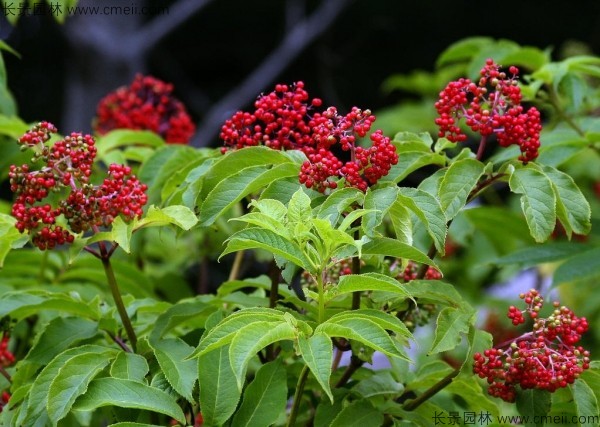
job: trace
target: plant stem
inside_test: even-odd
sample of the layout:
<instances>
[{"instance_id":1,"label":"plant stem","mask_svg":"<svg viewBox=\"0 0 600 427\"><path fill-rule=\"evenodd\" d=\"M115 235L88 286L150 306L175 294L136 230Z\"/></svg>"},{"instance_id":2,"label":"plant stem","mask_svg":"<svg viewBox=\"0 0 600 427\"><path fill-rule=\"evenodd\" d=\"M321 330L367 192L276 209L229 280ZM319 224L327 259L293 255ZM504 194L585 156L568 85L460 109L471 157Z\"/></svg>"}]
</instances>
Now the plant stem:
<instances>
[{"instance_id":1,"label":"plant stem","mask_svg":"<svg viewBox=\"0 0 600 427\"><path fill-rule=\"evenodd\" d=\"M12 378L10 374L8 373L4 367L0 365L0 374L5 377L8 381L10 383L12 383Z\"/></svg>"},{"instance_id":2,"label":"plant stem","mask_svg":"<svg viewBox=\"0 0 600 427\"><path fill-rule=\"evenodd\" d=\"M487 136L482 136L480 140L480 141L476 157L477 160L481 160L483 156L485 149L487 140Z\"/></svg>"},{"instance_id":3,"label":"plant stem","mask_svg":"<svg viewBox=\"0 0 600 427\"><path fill-rule=\"evenodd\" d=\"M321 274L316 277L318 292L318 324L324 323L325 318L325 310L324 291L324 287L323 278L324 270Z\"/></svg>"},{"instance_id":4,"label":"plant stem","mask_svg":"<svg viewBox=\"0 0 600 427\"><path fill-rule=\"evenodd\" d=\"M305 386L309 371L308 365L304 365L299 377L298 380L294 396L294 399L290 414L289 421L288 419L287 427L291 427L295 426L297 416L303 391Z\"/></svg>"},{"instance_id":5,"label":"plant stem","mask_svg":"<svg viewBox=\"0 0 600 427\"><path fill-rule=\"evenodd\" d=\"M137 342L137 338L129 317L125 308L117 282L109 259L106 255L106 249L101 245L101 253L103 256L99 259L101 259L114 301L132 347L135 353Z\"/></svg>"},{"instance_id":6,"label":"plant stem","mask_svg":"<svg viewBox=\"0 0 600 427\"><path fill-rule=\"evenodd\" d=\"M232 267L228 279L228 281L232 281L237 279L240 271L241 266L244 256L244 250L236 252L236 253Z\"/></svg>"},{"instance_id":7,"label":"plant stem","mask_svg":"<svg viewBox=\"0 0 600 427\"><path fill-rule=\"evenodd\" d=\"M350 363L334 387L339 388L345 385L350 379L355 372L362 366L364 362L357 357L353 355L350 360Z\"/></svg>"},{"instance_id":8,"label":"plant stem","mask_svg":"<svg viewBox=\"0 0 600 427\"><path fill-rule=\"evenodd\" d=\"M360 308L361 291L355 291L352 295L352 304L351 309L356 310ZM360 257L356 256L352 258L352 274L360 274L361 267L360 264ZM354 239L359 241L360 235L358 227L354 234ZM355 221L355 223L359 228L361 223L361 219L360 218Z\"/></svg>"},{"instance_id":9,"label":"plant stem","mask_svg":"<svg viewBox=\"0 0 600 427\"><path fill-rule=\"evenodd\" d=\"M404 410L411 411L415 409L451 383L455 377L460 373L460 369L456 369L449 374L431 387L418 397L404 405Z\"/></svg>"}]
</instances>

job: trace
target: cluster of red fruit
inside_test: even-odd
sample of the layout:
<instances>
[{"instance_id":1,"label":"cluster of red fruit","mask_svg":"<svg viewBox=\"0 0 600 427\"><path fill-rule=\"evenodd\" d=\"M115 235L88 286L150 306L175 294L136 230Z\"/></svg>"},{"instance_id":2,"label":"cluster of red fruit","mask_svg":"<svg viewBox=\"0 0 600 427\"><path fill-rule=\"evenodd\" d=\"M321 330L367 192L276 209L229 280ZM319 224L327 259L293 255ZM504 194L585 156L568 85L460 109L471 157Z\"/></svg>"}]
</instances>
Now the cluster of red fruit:
<instances>
[{"instance_id":1,"label":"cluster of red fruit","mask_svg":"<svg viewBox=\"0 0 600 427\"><path fill-rule=\"evenodd\" d=\"M35 151L33 161L43 161L46 165L38 170L31 170L28 164L20 166L11 165L9 173L11 189L17 196L12 208L12 214L16 219L16 228L22 233L26 231L32 236L32 242L40 249L51 249L58 245L74 242L74 233L80 233L91 229L98 232L98 227L109 226L118 215L122 216L126 222L142 215L142 208L147 203L146 185L140 183L128 167L114 164L109 166L108 175L101 185L95 186L90 183L93 162L96 155L95 141L92 136L73 133L49 147L45 144L57 130L51 123L41 122L33 127L18 140L23 149L31 148ZM59 192L66 188L70 193L55 206L46 201L52 192ZM61 214L64 219L62 226L58 224Z\"/></svg>"},{"instance_id":2,"label":"cluster of red fruit","mask_svg":"<svg viewBox=\"0 0 600 427\"><path fill-rule=\"evenodd\" d=\"M492 59L488 59L480 74L480 78L477 83L465 78L450 82L440 94L435 106L439 115L435 122L439 128L439 136L444 137L453 142L465 141L467 137L459 126L461 119L475 132L485 137L495 133L499 144L504 148L514 144L520 147L521 153L519 160L525 163L533 160L537 157L540 144L539 136L541 129L540 113L536 108L532 107L525 112L521 104L522 96L517 80L519 70L513 66L508 69L509 77Z\"/></svg>"},{"instance_id":3,"label":"cluster of red fruit","mask_svg":"<svg viewBox=\"0 0 600 427\"><path fill-rule=\"evenodd\" d=\"M15 359L14 355L12 353L8 348L9 336L5 333L2 338L0 342L0 366L6 367L14 363ZM2 412L4 406L9 402L10 396L9 392L3 391L0 396L0 412Z\"/></svg>"},{"instance_id":4,"label":"cluster of red fruit","mask_svg":"<svg viewBox=\"0 0 600 427\"><path fill-rule=\"evenodd\" d=\"M357 137L366 137L375 119L370 110L362 110L354 106L347 115L340 115L335 107L330 107L321 112L315 110L323 104L319 98L310 99L303 82L296 82L290 86L281 84L275 86L275 90L258 98L254 105L255 109L252 113L240 111L235 113L222 127L220 137L224 142L223 153L231 149L262 145L278 150L299 150L305 153L308 159L302 166L299 177L301 183L320 192L337 188L339 178L343 178L346 186L358 188L363 191L389 173L390 167L398 162L396 150L389 138L384 136L380 130L369 135L373 146L365 148L356 145ZM350 159L344 162L331 150L335 147L341 152L348 152Z\"/></svg>"},{"instance_id":5,"label":"cluster of red fruit","mask_svg":"<svg viewBox=\"0 0 600 427\"><path fill-rule=\"evenodd\" d=\"M409 282L417 278L419 268L418 264L413 261L409 261L408 265L407 265L402 274L397 276L398 280L402 279L406 282ZM442 274L434 268L430 266L427 269L423 278L423 279L428 280L438 280L442 278Z\"/></svg>"},{"instance_id":6,"label":"cluster of red fruit","mask_svg":"<svg viewBox=\"0 0 600 427\"><path fill-rule=\"evenodd\" d=\"M516 326L525 322L524 312L528 313L533 322L533 330L498 346L474 355L474 372L482 378L486 378L489 384L488 393L511 403L516 399L516 388L517 384L523 389L539 389L553 391L573 383L585 369L589 368L590 354L580 346L574 346L581 340L581 335L588 330L588 323L585 318L576 316L570 309L555 302L552 314L546 318L541 318L539 314L544 302L538 291L532 290L519 296L528 305L523 312L513 306L509 307L508 316Z\"/></svg>"},{"instance_id":7,"label":"cluster of red fruit","mask_svg":"<svg viewBox=\"0 0 600 427\"><path fill-rule=\"evenodd\" d=\"M111 93L101 100L97 108L97 116L93 127L97 133L102 135L114 129L150 130L162 136L167 143L182 144L187 144L195 131L195 127L182 103L172 96L173 86L169 84L150 76L143 76L138 74L130 86L124 86Z\"/></svg>"}]
</instances>

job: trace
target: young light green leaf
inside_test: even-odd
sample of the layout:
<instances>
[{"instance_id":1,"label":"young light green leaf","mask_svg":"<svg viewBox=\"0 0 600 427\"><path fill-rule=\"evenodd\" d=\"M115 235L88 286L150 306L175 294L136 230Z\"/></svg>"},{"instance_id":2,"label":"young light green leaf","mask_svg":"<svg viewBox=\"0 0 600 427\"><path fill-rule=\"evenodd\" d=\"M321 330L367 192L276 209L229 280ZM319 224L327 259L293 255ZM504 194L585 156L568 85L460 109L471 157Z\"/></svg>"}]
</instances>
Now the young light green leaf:
<instances>
[{"instance_id":1,"label":"young light green leaf","mask_svg":"<svg viewBox=\"0 0 600 427\"><path fill-rule=\"evenodd\" d=\"M298 339L298 347L305 362L329 398L332 404L334 401L329 382L331 374L331 370L333 355L333 349L331 340L325 333L316 333L308 338L301 336Z\"/></svg>"},{"instance_id":2,"label":"young light green leaf","mask_svg":"<svg viewBox=\"0 0 600 427\"><path fill-rule=\"evenodd\" d=\"M213 328L202 338L198 347L188 358L192 358L206 353L213 349L229 343L242 327L254 322L280 322L284 321L283 312L268 308L254 307L240 310L228 316L220 322Z\"/></svg>"},{"instance_id":3,"label":"young light green leaf","mask_svg":"<svg viewBox=\"0 0 600 427\"><path fill-rule=\"evenodd\" d=\"M283 203L278 200L272 199L262 199L260 200L252 200L249 205L250 206L255 208L261 213L267 216L280 223L284 223L286 221L287 211L287 207Z\"/></svg>"},{"instance_id":4,"label":"young light green leaf","mask_svg":"<svg viewBox=\"0 0 600 427\"><path fill-rule=\"evenodd\" d=\"M381 237L362 245L362 255L381 255L407 259L415 261L419 263L430 265L439 270L439 267L425 254L416 248L407 244L401 242L397 240L385 237Z\"/></svg>"},{"instance_id":5,"label":"young light green leaf","mask_svg":"<svg viewBox=\"0 0 600 427\"><path fill-rule=\"evenodd\" d=\"M202 355L198 359L198 365L200 392L200 404L205 424L209 426L216 425L223 425L231 416L234 412L237 406L242 392L238 389L236 379L229 360L229 346L227 345Z\"/></svg>"},{"instance_id":6,"label":"young light green leaf","mask_svg":"<svg viewBox=\"0 0 600 427\"><path fill-rule=\"evenodd\" d=\"M154 206L150 206L150 207L146 215L134 225L136 230L148 226L160 226L170 224L175 225L184 230L190 230L198 221L196 215L188 207L181 205L174 205L163 208L159 208Z\"/></svg>"},{"instance_id":7,"label":"young light green leaf","mask_svg":"<svg viewBox=\"0 0 600 427\"><path fill-rule=\"evenodd\" d=\"M430 165L444 166L446 162L446 157L437 153L431 152L429 148L425 151L403 151L403 147L398 144L394 144L397 148L399 156L398 162L396 165L392 165L388 174L380 179L377 183L384 183L388 182L396 184L402 181L413 172L423 167Z\"/></svg>"},{"instance_id":8,"label":"young light green leaf","mask_svg":"<svg viewBox=\"0 0 600 427\"><path fill-rule=\"evenodd\" d=\"M328 219L334 227L335 226L344 212L353 204L363 205L364 197L364 193L357 189L352 187L348 188L343 188L333 191L317 209L317 218Z\"/></svg>"},{"instance_id":9,"label":"young light green leaf","mask_svg":"<svg viewBox=\"0 0 600 427\"><path fill-rule=\"evenodd\" d=\"M374 235L376 227L381 223L388 210L396 199L399 190L395 187L385 187L376 190L368 189L364 201L364 209L369 210L369 211L364 217L362 221L363 232L367 235L371 236Z\"/></svg>"},{"instance_id":10,"label":"young light green leaf","mask_svg":"<svg viewBox=\"0 0 600 427\"><path fill-rule=\"evenodd\" d=\"M97 149L97 158L101 159L110 151L118 148L135 145L136 146L143 146L160 147L165 145L165 141L155 132L142 130L120 129L115 129L99 137L96 145Z\"/></svg>"},{"instance_id":11,"label":"young light green leaf","mask_svg":"<svg viewBox=\"0 0 600 427\"><path fill-rule=\"evenodd\" d=\"M344 408L334 420L329 427L378 427L383 425L384 417L382 413L378 410L367 400L357 400Z\"/></svg>"},{"instance_id":12,"label":"young light green leaf","mask_svg":"<svg viewBox=\"0 0 600 427\"><path fill-rule=\"evenodd\" d=\"M474 310L465 311L451 307L446 307L440 311L437 320L437 324L435 332L435 337L431 347L428 353L429 355L453 349L460 344L462 339L461 334L467 334L470 326L474 320Z\"/></svg>"},{"instance_id":13,"label":"young light green leaf","mask_svg":"<svg viewBox=\"0 0 600 427\"><path fill-rule=\"evenodd\" d=\"M122 219L123 218L119 216L115 218L112 224L111 234L112 236L112 241L116 242L126 253L130 253L130 244L133 230L134 222L127 223Z\"/></svg>"},{"instance_id":14,"label":"young light green leaf","mask_svg":"<svg viewBox=\"0 0 600 427\"><path fill-rule=\"evenodd\" d=\"M438 200L430 194L420 189L408 188L399 188L398 201L409 209L422 221L434 243L437 250L442 256L445 252L444 244L446 236L447 230L445 214Z\"/></svg>"},{"instance_id":15,"label":"young light green leaf","mask_svg":"<svg viewBox=\"0 0 600 427\"><path fill-rule=\"evenodd\" d=\"M269 230L253 227L239 231L232 235L228 240L227 246L221 255L221 257L229 253L236 252L241 250L261 248L271 252L293 263L306 270L312 270L311 265L301 250L296 244Z\"/></svg>"},{"instance_id":16,"label":"young light green leaf","mask_svg":"<svg viewBox=\"0 0 600 427\"><path fill-rule=\"evenodd\" d=\"M220 181L216 185L205 198L201 206L200 216L201 226L207 226L212 225L217 219L221 215L247 195L255 192L276 180L298 175L298 168L296 164L292 163L284 163L273 167L263 166L256 166L246 167Z\"/></svg>"},{"instance_id":17,"label":"young light green leaf","mask_svg":"<svg viewBox=\"0 0 600 427\"><path fill-rule=\"evenodd\" d=\"M409 360L405 355L401 353L397 346L387 332L375 322L369 319L361 318L345 318L334 321L327 321L319 325L315 330L315 334L319 333L323 333L330 337L340 337L358 341L375 350L394 357L398 357Z\"/></svg>"},{"instance_id":18,"label":"young light green leaf","mask_svg":"<svg viewBox=\"0 0 600 427\"><path fill-rule=\"evenodd\" d=\"M340 323L340 321L350 319L363 319L371 321L377 324L384 329L393 332L398 336L406 338L413 339L413 337L411 333L402 321L399 320L396 316L374 309L358 309L356 310L347 311L336 314L329 319L328 322L335 323Z\"/></svg>"},{"instance_id":19,"label":"young light green leaf","mask_svg":"<svg viewBox=\"0 0 600 427\"><path fill-rule=\"evenodd\" d=\"M109 406L115 406L123 408L139 409L161 413L173 418L179 422L185 425L185 416L181 408L173 397L167 393L154 387L149 386L135 381L108 377L93 380L89 385L87 392L75 402L73 409L83 411L90 411L100 407Z\"/></svg>"},{"instance_id":20,"label":"young light green leaf","mask_svg":"<svg viewBox=\"0 0 600 427\"><path fill-rule=\"evenodd\" d=\"M197 365L194 360L184 360L193 352L193 348L179 338L166 338L158 341L152 344L155 356L167 380L174 390L182 396L189 402L193 403L193 398L192 394L195 383L198 376Z\"/></svg>"},{"instance_id":21,"label":"young light green leaf","mask_svg":"<svg viewBox=\"0 0 600 427\"><path fill-rule=\"evenodd\" d=\"M286 371L280 359L264 364L256 373L256 376L246 389L244 393L244 398L232 421L232 426L260 427L272 425L285 410L287 402L287 378Z\"/></svg>"},{"instance_id":22,"label":"young light green leaf","mask_svg":"<svg viewBox=\"0 0 600 427\"><path fill-rule=\"evenodd\" d=\"M549 166L542 166L543 171L552 183L556 195L557 207L557 215L570 238L572 232L579 234L587 234L591 228L591 209L589 204L572 178L563 172Z\"/></svg>"},{"instance_id":23,"label":"young light green leaf","mask_svg":"<svg viewBox=\"0 0 600 427\"><path fill-rule=\"evenodd\" d=\"M287 212L288 221L292 223L306 223L310 221L311 217L311 200L309 196L305 193L302 187L293 194L288 204L288 214Z\"/></svg>"},{"instance_id":24,"label":"young light green leaf","mask_svg":"<svg viewBox=\"0 0 600 427\"><path fill-rule=\"evenodd\" d=\"M256 356L257 352L268 345L278 341L287 340L295 340L299 332L289 322L254 322L241 328L237 334L233 337L229 350L230 363L237 381L238 388L241 392L244 383L247 366L251 358Z\"/></svg>"},{"instance_id":25,"label":"young light green leaf","mask_svg":"<svg viewBox=\"0 0 600 427\"><path fill-rule=\"evenodd\" d=\"M484 171L485 165L478 160L467 158L452 163L446 172L439 188L439 197L441 206L445 213L447 221L451 221L464 206L470 193L475 187L479 179L482 175Z\"/></svg>"},{"instance_id":26,"label":"young light green leaf","mask_svg":"<svg viewBox=\"0 0 600 427\"><path fill-rule=\"evenodd\" d=\"M111 377L135 381L143 383L146 375L149 371L148 363L144 357L138 354L126 352L120 352L111 365L110 370L110 375Z\"/></svg>"},{"instance_id":27,"label":"young light green leaf","mask_svg":"<svg viewBox=\"0 0 600 427\"><path fill-rule=\"evenodd\" d=\"M533 168L522 168L515 171L512 175L509 181L510 188L514 193L521 194L521 207L524 214L532 237L538 242L542 242L546 240L554 229L556 221L556 199L551 181L541 172Z\"/></svg>"},{"instance_id":28,"label":"young light green leaf","mask_svg":"<svg viewBox=\"0 0 600 427\"><path fill-rule=\"evenodd\" d=\"M56 376L52 381L48 390L46 409L50 419L54 426L70 412L73 404L78 397L85 393L91 380L110 362L113 356L109 353L104 352L99 354L89 353L77 355L69 359L65 363L58 371Z\"/></svg>"},{"instance_id":29,"label":"young light green leaf","mask_svg":"<svg viewBox=\"0 0 600 427\"><path fill-rule=\"evenodd\" d=\"M25 245L29 240L29 236L26 234L21 234L14 225L16 223L16 219L9 215L0 213L0 268L4 267L4 260L7 254L13 249L19 248Z\"/></svg>"},{"instance_id":30,"label":"young light green leaf","mask_svg":"<svg viewBox=\"0 0 600 427\"><path fill-rule=\"evenodd\" d=\"M411 219L411 212L397 199L391 206L389 211L390 217L397 241L412 246L413 240L413 225Z\"/></svg>"},{"instance_id":31,"label":"young light green leaf","mask_svg":"<svg viewBox=\"0 0 600 427\"><path fill-rule=\"evenodd\" d=\"M31 349L25 359L30 362L45 365L57 355L70 347L73 343L90 338L98 333L98 323L84 318L74 317L57 317L50 321L38 336Z\"/></svg>"}]
</instances>

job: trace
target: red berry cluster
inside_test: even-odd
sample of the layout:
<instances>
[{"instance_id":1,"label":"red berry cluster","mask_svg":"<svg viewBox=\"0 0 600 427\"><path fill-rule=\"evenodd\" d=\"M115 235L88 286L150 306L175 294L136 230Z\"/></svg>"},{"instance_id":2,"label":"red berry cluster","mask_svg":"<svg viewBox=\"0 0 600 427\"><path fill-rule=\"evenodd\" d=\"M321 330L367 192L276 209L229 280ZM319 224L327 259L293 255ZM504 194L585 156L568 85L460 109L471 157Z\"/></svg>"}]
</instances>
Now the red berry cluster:
<instances>
[{"instance_id":1,"label":"red berry cluster","mask_svg":"<svg viewBox=\"0 0 600 427\"><path fill-rule=\"evenodd\" d=\"M167 143L182 144L187 144L195 131L195 127L182 103L172 96L173 86L153 77L138 74L130 86L124 86L111 93L101 100L97 108L97 117L94 124L95 131L102 135L114 129L150 130L162 136Z\"/></svg>"},{"instance_id":2,"label":"red berry cluster","mask_svg":"<svg viewBox=\"0 0 600 427\"><path fill-rule=\"evenodd\" d=\"M0 397L0 414L3 410L4 406L6 406L8 403L11 396L8 392L4 391L3 391Z\"/></svg>"},{"instance_id":3,"label":"red berry cluster","mask_svg":"<svg viewBox=\"0 0 600 427\"><path fill-rule=\"evenodd\" d=\"M220 137L226 145L220 150L224 153L231 149L238 149L249 146L264 145L273 149L300 150L304 152L308 159L302 166L299 175L299 181L307 187L321 192L337 188L337 180L344 177L346 186L358 188L363 191L389 173L390 167L398 162L396 150L390 139L379 130L370 135L372 146L367 149L356 145L357 137L366 137L375 119L370 110L362 110L354 106L347 115L340 115L335 107L330 107L321 112L315 110L323 104L319 98L310 99L303 82L297 82L290 86L281 84L276 86L274 91L266 95L261 95L254 104L255 109L252 113L240 111L236 113L222 126ZM350 152L351 159L345 162L330 150L336 145L344 152Z\"/></svg>"},{"instance_id":4,"label":"red berry cluster","mask_svg":"<svg viewBox=\"0 0 600 427\"><path fill-rule=\"evenodd\" d=\"M465 78L450 82L440 94L435 106L439 115L435 122L439 128L439 136L444 137L453 142L465 141L467 137L459 126L461 119L474 131L485 137L495 133L499 144L504 148L514 144L520 146L521 154L519 158L524 164L533 160L538 156L538 150L540 145L539 136L541 129L540 113L534 106L525 112L521 104L522 96L517 80L519 70L512 65L506 74L492 59L488 59L480 74L480 78L477 83Z\"/></svg>"},{"instance_id":5,"label":"red berry cluster","mask_svg":"<svg viewBox=\"0 0 600 427\"><path fill-rule=\"evenodd\" d=\"M0 366L5 367L9 366L14 363L15 359L14 355L12 353L8 348L9 339L10 339L9 335L5 333L2 338L0 342Z\"/></svg>"},{"instance_id":6,"label":"red berry cluster","mask_svg":"<svg viewBox=\"0 0 600 427\"><path fill-rule=\"evenodd\" d=\"M589 352L580 346L574 346L581 340L581 335L588 330L588 320L576 316L570 309L555 302L552 314L546 318L540 318L539 313L543 305L543 299L535 289L519 296L527 305L523 312L513 306L509 307L508 316L515 326L525 322L523 313L528 313L533 322L533 330L498 346L474 355L474 372L488 381L489 394L510 402L515 401L517 384L523 389L540 389L552 392L573 383L585 369L589 368Z\"/></svg>"},{"instance_id":7,"label":"red berry cluster","mask_svg":"<svg viewBox=\"0 0 600 427\"><path fill-rule=\"evenodd\" d=\"M146 185L140 183L129 167L111 164L108 171L109 176L99 187L90 184L93 161L96 155L95 141L92 136L73 133L49 147L45 144L53 133L57 132L56 128L48 122L40 122L17 141L24 149L30 148L35 151L32 161L43 161L46 165L38 170L33 170L26 164L19 167L12 165L9 172L11 189L17 196L12 208L12 214L17 220L15 226L22 233L26 231L32 236L32 242L40 249L51 249L58 245L74 242L74 234L110 225L116 216L121 215L127 222L142 215L142 208L147 202ZM68 195L55 206L46 201L52 192L59 192L64 190L68 191ZM61 225L57 224L64 218Z\"/></svg>"},{"instance_id":8,"label":"red berry cluster","mask_svg":"<svg viewBox=\"0 0 600 427\"><path fill-rule=\"evenodd\" d=\"M409 261L407 266L402 273L403 274L398 275L397 279L403 279L406 283L416 279L418 272L419 268L418 264L413 261ZM442 274L434 268L430 266L427 270L424 277L425 280L438 280L442 278Z\"/></svg>"}]
</instances>

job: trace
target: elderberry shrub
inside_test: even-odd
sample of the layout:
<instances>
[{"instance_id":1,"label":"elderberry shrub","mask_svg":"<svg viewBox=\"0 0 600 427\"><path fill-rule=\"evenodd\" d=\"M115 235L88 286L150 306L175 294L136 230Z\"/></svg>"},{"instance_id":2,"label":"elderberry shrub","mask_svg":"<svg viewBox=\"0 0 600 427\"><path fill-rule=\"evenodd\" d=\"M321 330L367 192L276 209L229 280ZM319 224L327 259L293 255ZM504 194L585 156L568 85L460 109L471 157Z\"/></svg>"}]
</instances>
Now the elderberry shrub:
<instances>
[{"instance_id":1,"label":"elderberry shrub","mask_svg":"<svg viewBox=\"0 0 600 427\"><path fill-rule=\"evenodd\" d=\"M557 302L553 303L554 311L546 318L540 318L539 313L543 306L544 300L537 290L533 289L519 296L527 304L524 311L513 306L509 307L508 316L515 326L526 322L523 313L527 313L533 322L533 330L485 351L474 355L474 373L487 380L489 394L513 403L516 398L516 386L526 389L540 389L552 392L573 383L590 365L590 353L582 347L574 345L581 340L581 335L588 330L588 323L585 317L577 317L573 311Z\"/></svg>"},{"instance_id":2,"label":"elderberry shrub","mask_svg":"<svg viewBox=\"0 0 600 427\"><path fill-rule=\"evenodd\" d=\"M11 165L9 172L11 190L17 195L12 208L12 214L16 219L15 227L22 233L26 232L30 234L32 242L40 249L51 249L59 245L73 242L76 234L92 230L96 232L102 227L110 226L117 216L121 216L125 222L141 217L147 198L146 194L147 186L139 181L128 166L113 164L108 167L108 177L99 185L94 185L89 182L96 153L95 141L92 136L79 133L72 133L50 147L45 144L57 130L55 126L47 122L40 122L23 135L18 142L24 150L31 149L35 151L31 162L42 162L46 164L35 171L28 163L21 166ZM49 201L51 193L67 193L58 202L53 204Z\"/></svg>"},{"instance_id":3,"label":"elderberry shrub","mask_svg":"<svg viewBox=\"0 0 600 427\"><path fill-rule=\"evenodd\" d=\"M187 144L195 131L195 127L183 104L172 95L173 85L162 81L151 76L144 76L138 73L130 86L122 86L102 99L97 108L97 116L94 123L94 129L98 134L103 135L114 129L148 130L156 133L163 137L167 143L176 144Z\"/></svg>"},{"instance_id":4,"label":"elderberry shrub","mask_svg":"<svg viewBox=\"0 0 600 427\"><path fill-rule=\"evenodd\" d=\"M526 110L521 106L522 94L517 80L519 71L517 67L512 66L508 69L508 73L501 71L499 66L492 59L488 59L485 66L480 70L480 80L476 83L464 78L451 82L439 93L439 99L435 104L439 116L435 121L439 128L439 137L444 137L453 142L461 142L466 140L467 136L458 125L464 119L465 124L474 132L486 137L495 134L499 145L503 147L507 147L514 144L520 147L521 153L519 160L526 163L537 158L540 144L541 121L539 112L534 106Z\"/></svg>"},{"instance_id":5,"label":"elderberry shrub","mask_svg":"<svg viewBox=\"0 0 600 427\"><path fill-rule=\"evenodd\" d=\"M354 107L345 115L341 115L335 107L329 107L321 112L316 110L323 104L319 98L310 99L302 81L290 85L278 84L272 92L258 97L254 104L254 112L237 111L222 127L220 137L226 145L220 150L225 154L228 150L262 145L278 150L300 150L308 157L300 169L299 181L307 187L321 192L337 188L341 179L346 187L353 187L365 192L370 185L374 185L380 178L387 175L392 165L398 164L398 157L395 147L380 129L369 135L372 144L369 148L357 146L357 138L366 137L376 119L369 109L364 110ZM350 160L344 161L335 154L337 149L342 152L349 152Z\"/></svg>"}]
</instances>

